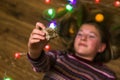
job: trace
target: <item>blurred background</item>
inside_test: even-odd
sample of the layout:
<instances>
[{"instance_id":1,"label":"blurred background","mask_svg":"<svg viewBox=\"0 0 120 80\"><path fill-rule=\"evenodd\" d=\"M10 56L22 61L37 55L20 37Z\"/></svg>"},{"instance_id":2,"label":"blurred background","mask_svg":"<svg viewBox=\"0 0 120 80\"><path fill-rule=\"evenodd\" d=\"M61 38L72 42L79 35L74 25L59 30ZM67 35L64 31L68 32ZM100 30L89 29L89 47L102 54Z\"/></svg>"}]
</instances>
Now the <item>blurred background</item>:
<instances>
[{"instance_id":1,"label":"blurred background","mask_svg":"<svg viewBox=\"0 0 120 80\"><path fill-rule=\"evenodd\" d=\"M42 73L37 73L33 71L31 65L27 59L26 55L27 51L27 45L30 33L35 26L36 22L41 21L39 22L43 22L46 26L54 27L58 32L59 36L56 38L51 40L45 49L48 50L53 49L64 50L72 38L72 36L76 31L77 28L71 27L68 26L71 24L65 25L67 27L63 27L65 23L61 20L68 20L68 24L71 19L67 17L72 16L78 21L77 25L80 25L84 20L88 18L95 19L95 21L101 22L105 20L107 21L106 24L110 26L107 26L110 30L112 34L111 41L111 47L113 54L113 60L105 64L115 72L118 78L118 80L120 80L120 57L119 59L120 53L120 0L78 0L79 2L80 3L76 2L71 2L75 0L1 0L0 3L0 80L42 80L42 78L44 74ZM50 25L51 22L56 23ZM62 22L64 24L60 25L61 21ZM84 4L84 7L80 6ZM75 12L78 11L76 15Z\"/></svg>"}]
</instances>

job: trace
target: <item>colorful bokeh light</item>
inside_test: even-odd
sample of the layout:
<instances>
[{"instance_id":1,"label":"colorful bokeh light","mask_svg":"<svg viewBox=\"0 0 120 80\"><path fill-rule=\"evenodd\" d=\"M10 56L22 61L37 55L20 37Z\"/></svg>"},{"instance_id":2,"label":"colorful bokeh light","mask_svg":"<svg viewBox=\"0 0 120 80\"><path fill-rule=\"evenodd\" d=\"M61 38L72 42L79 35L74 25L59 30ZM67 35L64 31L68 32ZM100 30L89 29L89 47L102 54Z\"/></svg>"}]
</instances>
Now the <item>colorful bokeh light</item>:
<instances>
[{"instance_id":1,"label":"colorful bokeh light","mask_svg":"<svg viewBox=\"0 0 120 80\"><path fill-rule=\"evenodd\" d=\"M73 9L73 6L69 4L66 5L66 10L70 11L70 13Z\"/></svg>"},{"instance_id":2,"label":"colorful bokeh light","mask_svg":"<svg viewBox=\"0 0 120 80\"><path fill-rule=\"evenodd\" d=\"M69 4L75 5L76 4L76 0L68 0Z\"/></svg>"},{"instance_id":3,"label":"colorful bokeh light","mask_svg":"<svg viewBox=\"0 0 120 80\"><path fill-rule=\"evenodd\" d=\"M21 54L18 52L16 53L14 54L16 55L14 55L16 59L20 58Z\"/></svg>"},{"instance_id":4,"label":"colorful bokeh light","mask_svg":"<svg viewBox=\"0 0 120 80\"><path fill-rule=\"evenodd\" d=\"M98 4L100 3L100 0L95 0L95 3Z\"/></svg>"},{"instance_id":5,"label":"colorful bokeh light","mask_svg":"<svg viewBox=\"0 0 120 80\"><path fill-rule=\"evenodd\" d=\"M51 1L52 0L45 0L45 3L49 4Z\"/></svg>"},{"instance_id":6,"label":"colorful bokeh light","mask_svg":"<svg viewBox=\"0 0 120 80\"><path fill-rule=\"evenodd\" d=\"M7 77L6 77L2 80L13 80L11 78Z\"/></svg>"},{"instance_id":7,"label":"colorful bokeh light","mask_svg":"<svg viewBox=\"0 0 120 80\"><path fill-rule=\"evenodd\" d=\"M55 29L57 26L56 22L54 21L50 23L49 27L53 29Z\"/></svg>"},{"instance_id":8,"label":"colorful bokeh light","mask_svg":"<svg viewBox=\"0 0 120 80\"><path fill-rule=\"evenodd\" d=\"M95 20L98 22L102 22L104 19L104 15L100 13L98 13L97 15L96 13Z\"/></svg>"},{"instance_id":9,"label":"colorful bokeh light","mask_svg":"<svg viewBox=\"0 0 120 80\"><path fill-rule=\"evenodd\" d=\"M46 50L44 51L49 51L50 49L50 45L47 44L44 49Z\"/></svg>"},{"instance_id":10,"label":"colorful bokeh light","mask_svg":"<svg viewBox=\"0 0 120 80\"><path fill-rule=\"evenodd\" d=\"M120 1L118 0L116 0L114 3L115 8L116 7L120 7Z\"/></svg>"}]
</instances>

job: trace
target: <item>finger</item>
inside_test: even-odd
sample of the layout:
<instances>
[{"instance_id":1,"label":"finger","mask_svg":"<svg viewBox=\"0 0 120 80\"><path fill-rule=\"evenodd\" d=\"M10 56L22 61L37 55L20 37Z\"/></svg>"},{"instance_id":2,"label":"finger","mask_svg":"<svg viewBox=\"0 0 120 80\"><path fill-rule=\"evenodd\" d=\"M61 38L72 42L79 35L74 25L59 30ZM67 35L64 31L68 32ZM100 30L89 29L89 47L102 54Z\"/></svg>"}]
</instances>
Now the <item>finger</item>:
<instances>
[{"instance_id":1,"label":"finger","mask_svg":"<svg viewBox=\"0 0 120 80\"><path fill-rule=\"evenodd\" d=\"M30 39L30 44L32 44L40 42L40 40L38 39Z\"/></svg>"},{"instance_id":2,"label":"finger","mask_svg":"<svg viewBox=\"0 0 120 80\"><path fill-rule=\"evenodd\" d=\"M30 45L31 44L38 43L42 41L45 41L45 38L44 37L40 37L32 36L29 40Z\"/></svg>"},{"instance_id":3,"label":"finger","mask_svg":"<svg viewBox=\"0 0 120 80\"><path fill-rule=\"evenodd\" d=\"M33 34L31 37L31 39L34 39L45 40L45 36L42 36L37 34Z\"/></svg>"},{"instance_id":4,"label":"finger","mask_svg":"<svg viewBox=\"0 0 120 80\"><path fill-rule=\"evenodd\" d=\"M34 29L31 34L32 35L37 34L38 35L45 36L45 32L41 31L43 30Z\"/></svg>"},{"instance_id":5,"label":"finger","mask_svg":"<svg viewBox=\"0 0 120 80\"><path fill-rule=\"evenodd\" d=\"M47 28L45 26L45 25L39 22L36 23L36 28L40 30Z\"/></svg>"}]
</instances>

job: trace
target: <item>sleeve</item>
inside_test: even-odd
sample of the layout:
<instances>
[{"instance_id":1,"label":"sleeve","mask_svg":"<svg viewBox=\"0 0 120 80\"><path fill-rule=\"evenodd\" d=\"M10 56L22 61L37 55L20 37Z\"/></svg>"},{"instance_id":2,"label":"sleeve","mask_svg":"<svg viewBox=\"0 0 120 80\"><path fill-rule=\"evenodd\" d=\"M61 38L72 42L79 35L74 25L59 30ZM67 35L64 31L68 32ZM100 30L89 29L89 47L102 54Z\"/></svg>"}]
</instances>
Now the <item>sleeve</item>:
<instances>
[{"instance_id":1,"label":"sleeve","mask_svg":"<svg viewBox=\"0 0 120 80\"><path fill-rule=\"evenodd\" d=\"M56 56L54 52L49 52L45 53L43 50L41 54L37 59L32 59L29 55L28 53L27 56L27 57L30 62L32 65L34 71L39 72L45 72L49 71L52 66L54 66L54 65L56 61Z\"/></svg>"},{"instance_id":2,"label":"sleeve","mask_svg":"<svg viewBox=\"0 0 120 80\"><path fill-rule=\"evenodd\" d=\"M117 77L114 71L109 68L109 67L104 64L103 63L103 67L102 70L103 68L108 76L108 79L111 80L117 80Z\"/></svg>"}]
</instances>

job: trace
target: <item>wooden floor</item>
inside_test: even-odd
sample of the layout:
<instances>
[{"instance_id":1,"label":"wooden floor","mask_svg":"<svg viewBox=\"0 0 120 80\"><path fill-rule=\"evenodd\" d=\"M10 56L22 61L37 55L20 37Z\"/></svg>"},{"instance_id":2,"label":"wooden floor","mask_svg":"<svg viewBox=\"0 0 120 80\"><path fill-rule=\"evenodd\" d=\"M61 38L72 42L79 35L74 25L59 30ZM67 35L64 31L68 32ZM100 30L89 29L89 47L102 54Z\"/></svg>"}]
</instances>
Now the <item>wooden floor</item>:
<instances>
[{"instance_id":1,"label":"wooden floor","mask_svg":"<svg viewBox=\"0 0 120 80\"><path fill-rule=\"evenodd\" d=\"M17 52L27 52L27 44L30 33L34 27L35 23L38 21L40 21L39 18L41 14L41 11L44 9L45 5L43 7L43 3L39 3L38 4L39 0L29 0L29 2L28 2L25 0L11 0L13 1L7 0L1 0L0 5L0 80L1 80L5 77L10 77L14 80L42 80L42 78L44 74L42 73L37 73L33 71L31 65L28 60L27 61L26 55L21 57L20 59L15 59L14 54ZM118 78L118 80L120 80L120 58L117 59L112 61L106 64L107 65L115 72ZM58 49L65 48L62 44L63 43L60 38L56 38L50 42L52 48L54 49ZM58 43L62 43L60 44L62 45L58 45ZM42 8L41 6L42 4ZM62 0L61 1L62 3Z\"/></svg>"}]
</instances>

